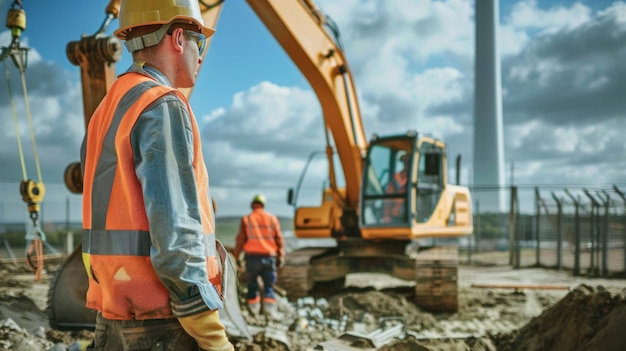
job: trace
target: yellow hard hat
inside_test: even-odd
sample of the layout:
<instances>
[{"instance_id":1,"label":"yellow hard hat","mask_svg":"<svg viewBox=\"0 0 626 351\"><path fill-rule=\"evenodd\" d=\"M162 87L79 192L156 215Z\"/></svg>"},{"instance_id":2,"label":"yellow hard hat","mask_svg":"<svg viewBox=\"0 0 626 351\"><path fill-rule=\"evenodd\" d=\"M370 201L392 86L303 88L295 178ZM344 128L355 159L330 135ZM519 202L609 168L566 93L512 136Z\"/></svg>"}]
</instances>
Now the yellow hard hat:
<instances>
[{"instance_id":1,"label":"yellow hard hat","mask_svg":"<svg viewBox=\"0 0 626 351\"><path fill-rule=\"evenodd\" d=\"M266 200L265 196L261 194L258 194L254 196L252 200L252 203L258 203L264 206L265 206L266 202Z\"/></svg>"},{"instance_id":2,"label":"yellow hard hat","mask_svg":"<svg viewBox=\"0 0 626 351\"><path fill-rule=\"evenodd\" d=\"M159 24L163 25L174 21L198 25L199 29L208 39L216 30L205 26L197 0L121 0L119 19L119 28L114 33L120 40L126 40L127 32L136 27Z\"/></svg>"}]
</instances>

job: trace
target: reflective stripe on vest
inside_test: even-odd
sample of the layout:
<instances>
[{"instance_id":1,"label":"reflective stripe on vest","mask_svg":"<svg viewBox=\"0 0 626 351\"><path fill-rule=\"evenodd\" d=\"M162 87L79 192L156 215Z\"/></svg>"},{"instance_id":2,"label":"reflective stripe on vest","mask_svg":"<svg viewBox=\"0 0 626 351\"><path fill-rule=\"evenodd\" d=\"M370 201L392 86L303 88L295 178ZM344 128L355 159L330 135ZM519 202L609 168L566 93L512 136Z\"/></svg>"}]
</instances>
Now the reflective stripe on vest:
<instances>
[{"instance_id":1,"label":"reflective stripe on vest","mask_svg":"<svg viewBox=\"0 0 626 351\"><path fill-rule=\"evenodd\" d=\"M141 186L134 172L134 159L130 139L132 129L143 111L163 95L174 93L185 103L190 116L194 142L194 174L196 178L201 218L204 234L209 280L220 290L220 277L215 243L213 214L207 194L208 179L200 145L200 135L192 112L185 97L178 90L160 85L150 78L136 73L128 73L119 77L96 110L90 122L82 150L84 190L83 195L83 259L89 278L89 288L87 292L87 307L101 311L106 319L139 319L172 318L169 293L156 274L150 261L150 244L149 226L143 200Z\"/></svg>"},{"instance_id":2,"label":"reflective stripe on vest","mask_svg":"<svg viewBox=\"0 0 626 351\"><path fill-rule=\"evenodd\" d=\"M85 247L84 252L92 255L108 255L112 256L116 255L135 256L150 256L150 239L149 232L145 231L123 230L94 230L84 229L82 237L82 245ZM217 256L215 237L214 235L203 235L206 256Z\"/></svg>"}]
</instances>

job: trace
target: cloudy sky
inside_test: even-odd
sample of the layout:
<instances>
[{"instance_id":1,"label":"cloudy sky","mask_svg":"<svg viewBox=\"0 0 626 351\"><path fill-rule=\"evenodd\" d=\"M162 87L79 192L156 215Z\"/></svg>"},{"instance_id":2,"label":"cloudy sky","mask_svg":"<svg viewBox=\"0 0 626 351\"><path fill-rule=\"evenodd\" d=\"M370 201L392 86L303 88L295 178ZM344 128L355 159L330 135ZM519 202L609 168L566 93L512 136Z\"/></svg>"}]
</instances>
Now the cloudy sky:
<instances>
[{"instance_id":1,"label":"cloudy sky","mask_svg":"<svg viewBox=\"0 0 626 351\"><path fill-rule=\"evenodd\" d=\"M626 191L626 103L626 5L623 1L586 0L582 1L504 0L500 2L500 39L506 180L527 188L538 185L550 191L568 188L610 189L614 184ZM289 217L294 210L285 203L287 189L295 186L310 153L324 148L325 142L319 104L309 85L244 0L227 0L191 102L202 130L204 153L220 215L241 215L247 212L249 201L255 193L262 192L269 198L269 210ZM359 95L366 135L397 133L416 128L446 140L450 159L462 154L461 183L470 186L472 170L474 71L474 1L460 0L433 1L429 0L316 0L316 4L338 24ZM44 219L80 221L80 195L70 194L63 183L63 171L68 164L79 160L78 150L85 130L79 69L68 61L65 52L66 43L96 32L103 20L106 1L67 0L62 2L22 0L27 16L27 28L21 44L30 48L26 77L36 142L47 193L44 202ZM18 192L22 173L6 79L0 86L0 163L1 219L24 218L27 209ZM7 61L28 177L37 178L20 79L11 63ZM301 196L302 204L317 204L326 169L321 158L311 168ZM4 27L0 33L0 46L9 46L11 35ZM116 68L120 72L127 68L129 56L126 52ZM2 22L12 1L0 0ZM108 33L118 26L114 21ZM455 173L450 163L451 180Z\"/></svg>"}]
</instances>

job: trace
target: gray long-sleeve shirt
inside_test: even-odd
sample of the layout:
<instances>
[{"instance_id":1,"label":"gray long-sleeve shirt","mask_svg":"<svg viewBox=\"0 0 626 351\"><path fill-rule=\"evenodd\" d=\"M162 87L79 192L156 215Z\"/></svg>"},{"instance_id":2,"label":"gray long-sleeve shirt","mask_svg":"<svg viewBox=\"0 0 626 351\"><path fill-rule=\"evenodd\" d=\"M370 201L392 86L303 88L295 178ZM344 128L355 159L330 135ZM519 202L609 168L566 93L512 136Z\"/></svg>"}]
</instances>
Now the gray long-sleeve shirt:
<instances>
[{"instance_id":1,"label":"gray long-sleeve shirt","mask_svg":"<svg viewBox=\"0 0 626 351\"><path fill-rule=\"evenodd\" d=\"M142 187L152 246L150 255L152 263L157 274L170 293L174 314L179 317L195 314L210 309L222 308L222 301L216 287L208 281L206 255L215 255L215 235L204 235L199 211L200 207L192 163L194 155L194 143L190 115L185 103L173 94L167 94L157 100L141 114L131 133L131 143L135 160L135 170ZM128 70L153 77L160 83L168 86L172 86L165 76L154 68L135 62ZM206 189L206 196L210 197L209 189ZM215 217L211 214L212 222Z\"/></svg>"}]
</instances>

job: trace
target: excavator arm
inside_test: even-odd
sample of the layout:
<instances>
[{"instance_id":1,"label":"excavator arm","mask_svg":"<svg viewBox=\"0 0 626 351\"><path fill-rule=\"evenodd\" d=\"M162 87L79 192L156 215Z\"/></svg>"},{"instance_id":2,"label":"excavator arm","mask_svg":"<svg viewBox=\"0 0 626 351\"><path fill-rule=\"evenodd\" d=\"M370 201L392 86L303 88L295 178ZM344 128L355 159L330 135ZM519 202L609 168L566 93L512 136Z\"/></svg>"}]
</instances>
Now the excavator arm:
<instances>
[{"instance_id":1,"label":"excavator arm","mask_svg":"<svg viewBox=\"0 0 626 351\"><path fill-rule=\"evenodd\" d=\"M326 127L332 135L337 153L343 166L346 188L342 201L347 208L356 208L360 195L363 160L367 146L354 84L350 70L342 49L336 39L331 38L325 28L333 28L334 24L308 0L302 1L267 0L246 0L250 6L283 48L308 81L315 92L321 105L324 122ZM334 182L334 174L331 174L331 188ZM331 159L328 165L332 165Z\"/></svg>"}]
</instances>

